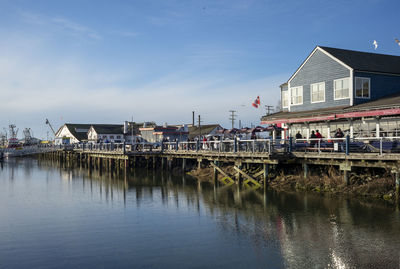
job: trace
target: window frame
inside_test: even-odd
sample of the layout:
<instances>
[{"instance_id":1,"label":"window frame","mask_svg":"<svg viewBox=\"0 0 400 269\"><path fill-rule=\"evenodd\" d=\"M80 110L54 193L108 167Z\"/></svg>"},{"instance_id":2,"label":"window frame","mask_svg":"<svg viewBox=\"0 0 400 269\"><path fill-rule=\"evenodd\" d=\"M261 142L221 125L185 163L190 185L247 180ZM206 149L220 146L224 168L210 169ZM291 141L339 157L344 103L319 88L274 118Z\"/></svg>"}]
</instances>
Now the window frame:
<instances>
[{"instance_id":1,"label":"window frame","mask_svg":"<svg viewBox=\"0 0 400 269\"><path fill-rule=\"evenodd\" d=\"M294 87L290 87L290 98L289 103L290 101L290 106L303 105L304 99L304 95L303 86L298 86ZM292 90L295 89L296 89L297 92L297 89L301 89L301 103L292 103L292 99L293 97ZM296 95L297 98L300 95Z\"/></svg>"},{"instance_id":2,"label":"window frame","mask_svg":"<svg viewBox=\"0 0 400 269\"><path fill-rule=\"evenodd\" d=\"M344 77L346 78L335 79L333 82L333 86L334 92L333 94L334 100L339 100L350 99L350 77ZM336 98L336 93L337 89L335 87L336 83L335 82L342 80L346 80L344 79L348 79L348 97L346 97ZM341 88L343 89L340 89L342 92L344 88Z\"/></svg>"},{"instance_id":3,"label":"window frame","mask_svg":"<svg viewBox=\"0 0 400 269\"><path fill-rule=\"evenodd\" d=\"M289 90L285 90L287 91L281 91L281 96L282 108L288 108L289 106ZM287 104L285 107L284 104L284 93L286 93Z\"/></svg>"},{"instance_id":4,"label":"window frame","mask_svg":"<svg viewBox=\"0 0 400 269\"><path fill-rule=\"evenodd\" d=\"M371 79L368 77L355 77L354 86L355 84L354 90L354 94L355 98L362 99L371 99ZM358 97L357 94L357 79L368 80L368 97ZM363 90L362 88L361 90Z\"/></svg>"},{"instance_id":5,"label":"window frame","mask_svg":"<svg viewBox=\"0 0 400 269\"><path fill-rule=\"evenodd\" d=\"M320 103L325 102L326 98L326 87L325 82L320 82L316 83L310 84L310 103ZM323 85L323 100L315 101L311 100L314 98L312 98L313 94L312 95L313 86L315 85ZM319 89L319 88L320 87L316 88Z\"/></svg>"}]
</instances>

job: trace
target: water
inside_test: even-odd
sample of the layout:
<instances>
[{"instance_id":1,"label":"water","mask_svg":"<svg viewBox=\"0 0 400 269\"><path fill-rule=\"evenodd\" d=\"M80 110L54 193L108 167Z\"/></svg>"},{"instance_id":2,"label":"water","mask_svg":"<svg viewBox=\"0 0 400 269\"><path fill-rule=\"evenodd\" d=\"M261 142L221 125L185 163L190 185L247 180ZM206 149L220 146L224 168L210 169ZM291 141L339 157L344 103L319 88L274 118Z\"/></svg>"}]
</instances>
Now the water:
<instances>
[{"instance_id":1,"label":"water","mask_svg":"<svg viewBox=\"0 0 400 269\"><path fill-rule=\"evenodd\" d=\"M144 171L117 175L77 168L61 168L54 164L28 159L6 161L0 168L0 268L400 268L400 213L394 208L381 204L375 205L342 198L331 198L312 195L240 190L236 187L216 187L208 183L200 184L192 178Z\"/></svg>"}]
</instances>

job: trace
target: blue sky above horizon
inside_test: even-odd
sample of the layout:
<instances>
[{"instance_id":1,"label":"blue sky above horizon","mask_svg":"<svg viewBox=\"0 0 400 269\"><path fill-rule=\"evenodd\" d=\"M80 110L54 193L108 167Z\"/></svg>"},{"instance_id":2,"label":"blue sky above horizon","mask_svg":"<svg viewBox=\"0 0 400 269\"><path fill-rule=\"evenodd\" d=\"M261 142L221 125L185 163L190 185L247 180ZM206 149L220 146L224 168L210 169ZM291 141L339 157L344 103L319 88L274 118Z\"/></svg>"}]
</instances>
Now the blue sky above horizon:
<instances>
[{"instance_id":1,"label":"blue sky above horizon","mask_svg":"<svg viewBox=\"0 0 400 269\"><path fill-rule=\"evenodd\" d=\"M399 1L368 0L364 1L271 1L256 0L116 1L0 1L0 94L2 101L0 108L0 130L13 122L20 128L31 127L36 137L45 137L48 128L45 124L45 118L49 119L56 128L65 122L86 123L120 123L133 117L135 121L155 121L160 124L167 123L174 124L191 123L192 110L201 115L205 123L219 123L229 128L229 110L235 109L243 125L259 124L261 115L265 113L264 105L277 105L279 97L279 85L286 81L313 49L317 45L396 55L400 55L400 47L394 41L395 37L400 39L400 25L398 21ZM258 94L261 99L262 107L257 110L250 105ZM375 52L372 41L377 40L378 48Z\"/></svg>"}]
</instances>

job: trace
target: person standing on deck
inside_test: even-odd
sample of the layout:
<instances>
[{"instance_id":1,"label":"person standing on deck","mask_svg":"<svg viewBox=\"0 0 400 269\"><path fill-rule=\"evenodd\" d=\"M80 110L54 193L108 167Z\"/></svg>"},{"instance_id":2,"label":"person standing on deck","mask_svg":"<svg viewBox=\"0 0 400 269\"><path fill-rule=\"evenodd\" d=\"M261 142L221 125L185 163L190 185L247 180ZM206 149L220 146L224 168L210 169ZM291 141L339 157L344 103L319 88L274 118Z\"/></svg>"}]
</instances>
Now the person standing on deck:
<instances>
[{"instance_id":1,"label":"person standing on deck","mask_svg":"<svg viewBox=\"0 0 400 269\"><path fill-rule=\"evenodd\" d=\"M323 138L320 132L318 131L320 130L316 130L316 138L321 139Z\"/></svg>"},{"instance_id":2,"label":"person standing on deck","mask_svg":"<svg viewBox=\"0 0 400 269\"><path fill-rule=\"evenodd\" d=\"M311 141L310 142L310 146L313 147L315 146L316 140L315 140L317 137L314 130L313 130L310 137Z\"/></svg>"}]
</instances>

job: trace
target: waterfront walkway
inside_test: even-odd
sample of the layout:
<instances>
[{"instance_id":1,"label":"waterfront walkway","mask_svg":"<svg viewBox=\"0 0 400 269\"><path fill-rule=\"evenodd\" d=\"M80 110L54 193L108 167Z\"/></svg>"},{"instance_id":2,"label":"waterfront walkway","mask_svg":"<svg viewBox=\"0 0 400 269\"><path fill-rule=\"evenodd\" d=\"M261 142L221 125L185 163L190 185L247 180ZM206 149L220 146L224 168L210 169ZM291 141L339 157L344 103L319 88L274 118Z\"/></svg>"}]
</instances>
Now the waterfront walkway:
<instances>
[{"instance_id":1,"label":"waterfront walkway","mask_svg":"<svg viewBox=\"0 0 400 269\"><path fill-rule=\"evenodd\" d=\"M395 137L375 138L358 138L352 139L348 138L324 139L302 139L272 140L268 139L252 140L241 140L237 139L201 142L165 142L158 145L147 143L140 143L132 145L107 143L89 144L80 144L64 146L55 146L53 153L61 160L73 160L86 163L89 167L95 165L100 167L104 166L133 167L140 165L149 168L163 168L171 169L178 166L184 171L193 166L201 167L210 166L214 168L214 175L216 179L220 172L230 178L221 168L225 164L232 165L237 171L237 178L243 177L259 182L266 182L270 170L279 165L283 167L296 165L302 167L304 178L308 176L309 166L335 166L342 172L344 181L348 184L349 178L349 172L357 168L378 168L395 175L397 186L400 185L399 175L400 171L400 138ZM258 181L255 176L243 172L244 165L261 167L262 173L256 175L261 177Z\"/></svg>"}]
</instances>

